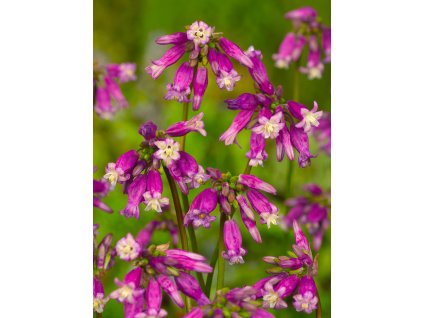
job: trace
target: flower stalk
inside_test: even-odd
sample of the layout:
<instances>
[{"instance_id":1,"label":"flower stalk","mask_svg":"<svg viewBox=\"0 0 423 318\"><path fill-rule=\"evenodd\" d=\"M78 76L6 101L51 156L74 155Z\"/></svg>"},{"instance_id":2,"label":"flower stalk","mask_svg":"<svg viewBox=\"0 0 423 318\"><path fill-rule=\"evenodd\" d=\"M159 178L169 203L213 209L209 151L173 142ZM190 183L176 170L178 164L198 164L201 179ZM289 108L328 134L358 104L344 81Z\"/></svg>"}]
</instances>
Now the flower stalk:
<instances>
[{"instance_id":1,"label":"flower stalk","mask_svg":"<svg viewBox=\"0 0 423 318\"><path fill-rule=\"evenodd\" d=\"M225 261L222 255L222 253L224 250L224 239L223 241L224 233L224 224L227 219L227 217L225 214L221 214L220 219L219 239L218 258L218 272L216 290L222 289L224 285L224 281Z\"/></svg>"},{"instance_id":2,"label":"flower stalk","mask_svg":"<svg viewBox=\"0 0 423 318\"><path fill-rule=\"evenodd\" d=\"M221 242L217 241L210 263L210 265L213 269L213 271L212 272L208 274L206 282L205 293L209 298L211 291L211 287L214 275L216 265L219 254L219 249L220 243Z\"/></svg>"},{"instance_id":3,"label":"flower stalk","mask_svg":"<svg viewBox=\"0 0 423 318\"><path fill-rule=\"evenodd\" d=\"M169 170L165 167L163 167L164 170L168 181L169 187L170 188L173 200L177 219L177 224L179 232L182 247L184 250L188 250L188 246L187 237L185 229L183 222L183 218L184 218L178 193L175 183L169 172Z\"/></svg>"}]
</instances>

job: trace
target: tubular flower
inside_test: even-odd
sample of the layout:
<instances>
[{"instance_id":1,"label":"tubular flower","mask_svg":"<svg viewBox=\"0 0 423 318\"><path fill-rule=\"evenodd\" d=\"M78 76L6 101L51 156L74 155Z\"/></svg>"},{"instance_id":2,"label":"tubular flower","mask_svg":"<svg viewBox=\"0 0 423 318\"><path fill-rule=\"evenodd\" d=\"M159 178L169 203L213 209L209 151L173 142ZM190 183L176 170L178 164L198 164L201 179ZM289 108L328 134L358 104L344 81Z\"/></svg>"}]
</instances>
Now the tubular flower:
<instances>
[{"instance_id":1,"label":"tubular flower","mask_svg":"<svg viewBox=\"0 0 423 318\"><path fill-rule=\"evenodd\" d=\"M246 253L246 250L242 248L242 236L237 224L234 220L226 220L224 224L224 232L223 236L224 242L226 249L222 254L223 258L227 260L230 265L241 263L244 263L243 257Z\"/></svg>"},{"instance_id":2,"label":"tubular flower","mask_svg":"<svg viewBox=\"0 0 423 318\"><path fill-rule=\"evenodd\" d=\"M217 218L209 214L216 208L217 204L217 191L213 189L205 189L198 195L194 199L191 204L190 208L185 216L184 223L185 225L192 224L195 229L201 226L208 228L210 227L210 223L214 221Z\"/></svg>"},{"instance_id":3,"label":"tubular flower","mask_svg":"<svg viewBox=\"0 0 423 318\"><path fill-rule=\"evenodd\" d=\"M163 187L162 180L160 174L157 170L152 169L148 172L147 181L147 190L143 195L146 206L145 211L154 210L160 213L162 212L162 207L169 205L169 198L162 198Z\"/></svg>"},{"instance_id":4,"label":"tubular flower","mask_svg":"<svg viewBox=\"0 0 423 318\"><path fill-rule=\"evenodd\" d=\"M134 150L130 150L119 157L116 161L116 163L109 163L106 168L106 173L103 178L109 182L113 189L117 182L122 183L129 180L133 169L137 163L139 157L138 153Z\"/></svg>"},{"instance_id":5,"label":"tubular flower","mask_svg":"<svg viewBox=\"0 0 423 318\"><path fill-rule=\"evenodd\" d=\"M119 85L127 82L136 80L135 70L136 72L136 65L132 63L113 64L109 64L103 67L94 62L94 73L93 77L94 87L94 110L100 118L108 120L113 118L117 111L128 106L128 103L123 95Z\"/></svg>"}]
</instances>

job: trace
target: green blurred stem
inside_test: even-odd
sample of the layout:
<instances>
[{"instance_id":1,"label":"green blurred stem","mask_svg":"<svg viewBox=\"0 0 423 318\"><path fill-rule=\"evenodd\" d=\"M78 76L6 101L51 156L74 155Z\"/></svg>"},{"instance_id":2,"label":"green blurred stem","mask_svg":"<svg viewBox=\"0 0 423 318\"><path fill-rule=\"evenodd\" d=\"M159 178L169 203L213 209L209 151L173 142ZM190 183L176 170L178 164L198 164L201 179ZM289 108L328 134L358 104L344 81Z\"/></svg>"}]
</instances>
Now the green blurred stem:
<instances>
[{"instance_id":1,"label":"green blurred stem","mask_svg":"<svg viewBox=\"0 0 423 318\"><path fill-rule=\"evenodd\" d=\"M103 318L102 313L100 313L96 312L95 315L96 318L102 318L102 316Z\"/></svg>"},{"instance_id":2,"label":"green blurred stem","mask_svg":"<svg viewBox=\"0 0 423 318\"><path fill-rule=\"evenodd\" d=\"M219 246L220 242L218 240L211 259L210 265L213 269L213 271L212 272L208 274L206 282L205 293L208 296L206 297L210 297L212 283L216 265L219 253Z\"/></svg>"},{"instance_id":3,"label":"green blurred stem","mask_svg":"<svg viewBox=\"0 0 423 318\"><path fill-rule=\"evenodd\" d=\"M316 318L322 318L322 312L321 299L319 294L318 289L316 289L318 300L318 307L316 311Z\"/></svg>"},{"instance_id":4,"label":"green blurred stem","mask_svg":"<svg viewBox=\"0 0 423 318\"><path fill-rule=\"evenodd\" d=\"M188 227L188 234L190 239L191 245L191 250L196 253L199 254L198 244L196 238L195 232L193 227L191 223ZM187 195L186 195L182 193L182 198L185 214L189 209L189 203ZM202 289L203 290L205 290L205 284L204 279L201 273L197 272L196 271L196 275Z\"/></svg>"},{"instance_id":5,"label":"green blurred stem","mask_svg":"<svg viewBox=\"0 0 423 318\"><path fill-rule=\"evenodd\" d=\"M180 238L182 245L182 249L187 250L188 250L188 245L187 238L184 225L183 222L183 214L179 197L175 182L174 181L170 175L169 170L165 167L163 167L164 170L166 175L171 192L174 204L177 219L177 223L179 231Z\"/></svg>"},{"instance_id":6,"label":"green blurred stem","mask_svg":"<svg viewBox=\"0 0 423 318\"><path fill-rule=\"evenodd\" d=\"M222 253L224 249L224 241L223 237L224 231L224 224L227 218L226 214L222 213L220 217L220 227L219 236L218 263L218 271L217 280L216 291L222 289L224 285L224 277L225 265L225 261L223 258Z\"/></svg>"},{"instance_id":7,"label":"green blurred stem","mask_svg":"<svg viewBox=\"0 0 423 318\"><path fill-rule=\"evenodd\" d=\"M247 159L247 163L245 168L243 174L250 174L252 168L253 167L249 165L249 159Z\"/></svg>"},{"instance_id":8,"label":"green blurred stem","mask_svg":"<svg viewBox=\"0 0 423 318\"><path fill-rule=\"evenodd\" d=\"M188 119L189 107L189 103L185 102L187 103L183 103L183 115L182 119L183 121L187 121ZM186 135L185 135L181 137L181 150L184 151L185 151Z\"/></svg>"},{"instance_id":9,"label":"green blurred stem","mask_svg":"<svg viewBox=\"0 0 423 318\"><path fill-rule=\"evenodd\" d=\"M291 187L292 179L294 164L294 160L289 160L288 163L288 168L286 182L285 198L289 198L291 194Z\"/></svg>"}]
</instances>

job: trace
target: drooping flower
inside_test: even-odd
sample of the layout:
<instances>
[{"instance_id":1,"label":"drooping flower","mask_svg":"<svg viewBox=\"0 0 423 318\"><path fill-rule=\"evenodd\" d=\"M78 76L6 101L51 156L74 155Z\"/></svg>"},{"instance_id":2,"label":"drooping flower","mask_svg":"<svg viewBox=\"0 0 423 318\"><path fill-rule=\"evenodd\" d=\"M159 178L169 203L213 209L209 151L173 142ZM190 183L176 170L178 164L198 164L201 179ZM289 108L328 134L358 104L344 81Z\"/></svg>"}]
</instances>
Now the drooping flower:
<instances>
[{"instance_id":1,"label":"drooping flower","mask_svg":"<svg viewBox=\"0 0 423 318\"><path fill-rule=\"evenodd\" d=\"M197 111L200 107L202 101L203 95L204 95L208 85L208 72L206 67L200 66L199 66L196 71L196 72L193 84L193 95L192 110Z\"/></svg>"},{"instance_id":2,"label":"drooping flower","mask_svg":"<svg viewBox=\"0 0 423 318\"><path fill-rule=\"evenodd\" d=\"M162 180L160 174L157 170L153 169L148 172L147 181L147 190L143 195L146 206L145 211L154 210L160 213L162 212L162 207L169 205L169 198L162 197L163 189L163 185Z\"/></svg>"},{"instance_id":3,"label":"drooping flower","mask_svg":"<svg viewBox=\"0 0 423 318\"><path fill-rule=\"evenodd\" d=\"M287 306L286 302L280 297L284 294L285 290L283 287L278 290L275 291L273 285L269 282L268 282L264 285L263 298L263 308L271 308L278 309L287 308L288 304Z\"/></svg>"},{"instance_id":4,"label":"drooping flower","mask_svg":"<svg viewBox=\"0 0 423 318\"><path fill-rule=\"evenodd\" d=\"M126 303L133 304L136 297L141 295L145 292L139 286L140 284L142 271L141 268L136 268L129 272L125 277L123 282L119 281L116 277L115 284L119 287L110 294L110 298L115 299L122 303Z\"/></svg>"},{"instance_id":5,"label":"drooping flower","mask_svg":"<svg viewBox=\"0 0 423 318\"><path fill-rule=\"evenodd\" d=\"M241 110L234 119L234 120L230 127L220 136L219 140L224 141L225 145L229 145L235 142L236 142L236 137L243 128L247 125L254 113L254 111L242 110Z\"/></svg>"},{"instance_id":6,"label":"drooping flower","mask_svg":"<svg viewBox=\"0 0 423 318\"><path fill-rule=\"evenodd\" d=\"M134 150L129 150L120 156L116 161L116 163L108 163L106 169L106 173L103 178L109 182L113 188L117 182L122 183L126 181L130 178L132 170L135 166L137 162L139 157L138 153Z\"/></svg>"},{"instance_id":7,"label":"drooping flower","mask_svg":"<svg viewBox=\"0 0 423 318\"><path fill-rule=\"evenodd\" d=\"M269 202L267 198L258 191L253 189L247 190L247 196L249 200L255 211L256 211L260 214L261 222L265 224L266 223L269 229L271 224L276 225L279 218L278 211L280 210L276 206Z\"/></svg>"},{"instance_id":8,"label":"drooping flower","mask_svg":"<svg viewBox=\"0 0 423 318\"><path fill-rule=\"evenodd\" d=\"M317 102L314 102L314 105L312 110L308 110L307 108L301 108L301 113L302 119L298 124L297 122L296 127L303 128L306 133L310 132L312 127L318 127L319 125L319 120L322 116L323 114L322 110L317 112L318 106Z\"/></svg>"},{"instance_id":9,"label":"drooping flower","mask_svg":"<svg viewBox=\"0 0 423 318\"><path fill-rule=\"evenodd\" d=\"M185 216L184 223L185 225L192 224L195 229L201 226L208 228L210 227L210 223L214 221L217 218L209 214L216 208L217 202L217 191L209 188L204 190L198 195L194 199L192 202L189 210Z\"/></svg>"},{"instance_id":10,"label":"drooping flower","mask_svg":"<svg viewBox=\"0 0 423 318\"><path fill-rule=\"evenodd\" d=\"M146 290L146 311L137 314L134 318L161 318L167 316L167 311L161 308L162 300L162 291L161 293L160 285L154 277L152 277L148 280L148 284Z\"/></svg>"},{"instance_id":11,"label":"drooping flower","mask_svg":"<svg viewBox=\"0 0 423 318\"><path fill-rule=\"evenodd\" d=\"M296 126L291 126L290 135L291 140L293 147L299 152L298 161L299 166L303 168L309 166L311 163L311 158L316 157L310 153L309 145L309 141L307 133L305 133L303 129L295 127Z\"/></svg>"},{"instance_id":12,"label":"drooping flower","mask_svg":"<svg viewBox=\"0 0 423 318\"><path fill-rule=\"evenodd\" d=\"M119 85L127 82L136 80L135 69L136 71L136 65L132 63L113 64L109 64L104 67L101 66L95 62L94 65L94 94L95 98L94 103L94 109L101 119L112 119L117 111L128 106L128 104L121 90Z\"/></svg>"},{"instance_id":13,"label":"drooping flower","mask_svg":"<svg viewBox=\"0 0 423 318\"><path fill-rule=\"evenodd\" d=\"M100 279L94 277L93 282L93 308L94 312L98 313L102 313L104 311L104 307L107 302L108 302L109 298L105 296L104 289Z\"/></svg>"},{"instance_id":14,"label":"drooping flower","mask_svg":"<svg viewBox=\"0 0 423 318\"><path fill-rule=\"evenodd\" d=\"M150 74L153 79L157 79L163 72L166 68L172 65L178 61L184 54L186 49L186 45L184 41L175 45L166 52L160 59L153 61L149 66L144 69Z\"/></svg>"},{"instance_id":15,"label":"drooping flower","mask_svg":"<svg viewBox=\"0 0 423 318\"><path fill-rule=\"evenodd\" d=\"M166 132L169 136L176 137L183 136L189 133L190 132L197 132L204 136L208 135L207 134L204 128L204 123L202 120L204 113L202 112L192 117L190 120L186 121L178 122L172 125L167 129L166 128Z\"/></svg>"},{"instance_id":16,"label":"drooping flower","mask_svg":"<svg viewBox=\"0 0 423 318\"><path fill-rule=\"evenodd\" d=\"M227 260L230 265L241 263L244 263L243 257L246 253L246 250L242 246L242 236L237 224L234 220L225 220L224 227L223 238L226 249L222 254L223 258Z\"/></svg>"},{"instance_id":17,"label":"drooping flower","mask_svg":"<svg viewBox=\"0 0 423 318\"><path fill-rule=\"evenodd\" d=\"M311 276L305 275L301 280L299 284L298 293L293 296L294 300L293 305L297 312L303 311L309 314L313 311L317 309L317 305L319 301L317 295L317 289L314 280Z\"/></svg>"},{"instance_id":18,"label":"drooping flower","mask_svg":"<svg viewBox=\"0 0 423 318\"><path fill-rule=\"evenodd\" d=\"M324 66L321 60L321 55L319 45L317 42L317 37L312 35L309 40L309 52L307 66L305 67L300 67L300 72L301 72L308 75L308 79L312 80L313 79L321 79L324 68Z\"/></svg>"},{"instance_id":19,"label":"drooping flower","mask_svg":"<svg viewBox=\"0 0 423 318\"><path fill-rule=\"evenodd\" d=\"M203 292L199 284L195 278L189 274L184 272L180 272L179 275L175 279L176 284L181 291L196 301L200 306L210 304L210 300L207 297Z\"/></svg>"},{"instance_id":20,"label":"drooping flower","mask_svg":"<svg viewBox=\"0 0 423 318\"><path fill-rule=\"evenodd\" d=\"M129 186L127 191L128 195L128 201L126 207L119 213L127 217L132 217L139 218L139 206L144 199L144 194L147 188L147 175L141 174L134 179Z\"/></svg>"},{"instance_id":21,"label":"drooping flower","mask_svg":"<svg viewBox=\"0 0 423 318\"><path fill-rule=\"evenodd\" d=\"M301 35L296 35L290 31L285 37L280 46L277 54L272 54L272 58L275 62L275 67L280 68L287 69L292 62L298 61L305 43L306 41L305 37Z\"/></svg>"},{"instance_id":22,"label":"drooping flower","mask_svg":"<svg viewBox=\"0 0 423 318\"><path fill-rule=\"evenodd\" d=\"M171 100L175 100L179 102L189 102L189 97L191 90L190 86L193 79L194 73L194 68L191 67L188 62L184 62L178 69L175 74L174 83L167 85L167 93L164 99Z\"/></svg>"}]
</instances>

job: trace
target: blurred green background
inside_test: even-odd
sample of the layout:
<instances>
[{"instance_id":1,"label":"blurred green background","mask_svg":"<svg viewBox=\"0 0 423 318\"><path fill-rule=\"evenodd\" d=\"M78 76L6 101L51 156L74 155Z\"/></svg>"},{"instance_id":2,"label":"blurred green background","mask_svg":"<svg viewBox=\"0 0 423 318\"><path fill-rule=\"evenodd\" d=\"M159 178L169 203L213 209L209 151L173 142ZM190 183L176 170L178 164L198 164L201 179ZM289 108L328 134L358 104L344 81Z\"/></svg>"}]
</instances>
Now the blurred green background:
<instances>
[{"instance_id":1,"label":"blurred green background","mask_svg":"<svg viewBox=\"0 0 423 318\"><path fill-rule=\"evenodd\" d=\"M245 50L251 45L263 53L263 61L273 84L283 84L285 100L292 98L293 69L283 70L275 68L271 55L276 52L284 36L291 28L290 22L283 19L284 12L306 5L314 6L325 25L330 25L330 0L298 1L276 1L230 0L224 1L118 0L94 0L94 58L103 64L129 62L136 62L138 80L121 85L130 106L127 110L120 111L112 121L103 121L94 114L94 165L98 167L95 178L102 178L105 164L115 161L120 154L130 149L135 149L142 140L137 131L140 124L151 119L162 129L182 119L182 104L163 100L166 84L172 82L176 66L169 68L155 82L144 70L151 60L159 58L169 46L158 46L153 41L158 36L184 30L185 26L196 20L203 20ZM227 147L217 140L230 124L236 112L227 110L223 101L228 98L233 98L244 92L254 92L253 83L245 69L235 65L243 77L232 92L218 89L210 71L209 84L200 110L205 113L204 121L208 134L205 138L197 134L189 134L187 140L187 151L194 156L203 167L214 167L237 174L242 172L246 163L245 153L248 149L249 133L244 132L237 138L242 149L234 145ZM258 246L241 225L244 246L248 251L243 265L227 266L225 285L229 287L249 285L266 276L265 269L270 267L261 260L266 255L285 255L293 242L293 231L287 233L274 225L269 231L265 225L258 225L264 242ZM141 212L140 221L125 218L118 213L127 203L119 185L104 200L115 212L110 215L98 210L94 210L94 222L100 224L99 237L113 231L115 242L130 231L134 235L149 221L158 215L153 212ZM330 158L323 153L312 161L311 167L303 169L294 164L292 196L301 195L303 183L316 182L328 190L330 186ZM263 167L253 168L254 174L272 184L278 189L278 198L272 198L281 209L282 213L286 211L282 203L284 197L288 165L286 159L281 162L276 162L274 144L268 143L269 158ZM300 102L310 107L315 99L322 110L330 111L330 65L326 65L322 79L309 81L305 75L300 76ZM317 282L322 301L323 317L330 317L330 230L326 236L320 252ZM202 254L210 258L217 239L218 225L216 221L211 230L200 229L196 232ZM123 278L130 265L119 261L105 279L106 294L114 290L113 277ZM103 318L123 317L123 305L111 300L106 306ZM273 312L276 317L303 317L306 313L296 313L290 304L288 309ZM165 295L163 307L169 311L169 317L179 317L176 307ZM152 240L159 244L169 241L169 235L159 231ZM317 145L311 140L312 153L317 153ZM192 191L190 199L198 192ZM164 192L169 198L171 193Z\"/></svg>"}]
</instances>

